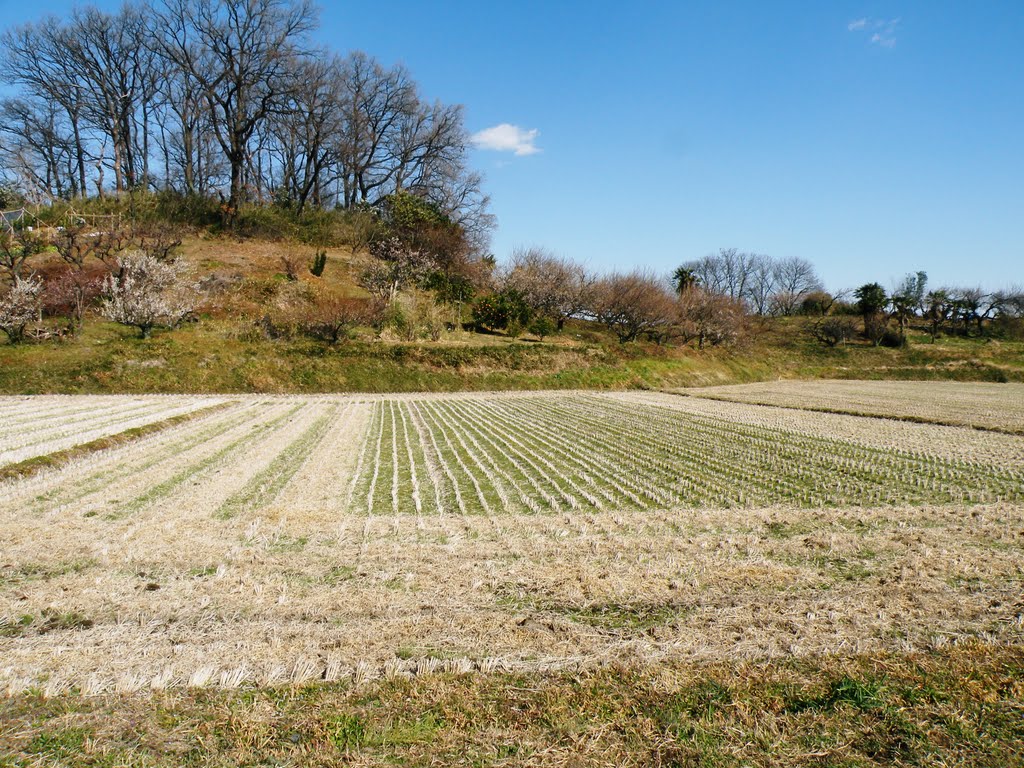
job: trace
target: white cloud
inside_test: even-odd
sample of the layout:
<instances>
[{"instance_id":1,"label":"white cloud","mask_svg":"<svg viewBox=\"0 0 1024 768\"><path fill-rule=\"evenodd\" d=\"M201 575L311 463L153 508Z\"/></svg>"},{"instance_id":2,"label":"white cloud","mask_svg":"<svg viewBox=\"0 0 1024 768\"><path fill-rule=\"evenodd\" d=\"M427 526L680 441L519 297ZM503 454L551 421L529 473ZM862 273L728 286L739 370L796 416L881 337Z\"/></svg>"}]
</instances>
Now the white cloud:
<instances>
[{"instance_id":1,"label":"white cloud","mask_svg":"<svg viewBox=\"0 0 1024 768\"><path fill-rule=\"evenodd\" d=\"M533 144L540 132L536 129L524 130L518 126L506 123L502 123L475 133L471 138L474 145L482 149L504 152L512 152L517 156L525 156L535 154L542 151Z\"/></svg>"},{"instance_id":2,"label":"white cloud","mask_svg":"<svg viewBox=\"0 0 1024 768\"><path fill-rule=\"evenodd\" d=\"M885 35L881 33L876 33L871 36L870 42L884 47L891 48L895 46L896 41L895 37Z\"/></svg>"},{"instance_id":3,"label":"white cloud","mask_svg":"<svg viewBox=\"0 0 1024 768\"><path fill-rule=\"evenodd\" d=\"M887 20L881 19L874 19L865 17L848 22L847 29L852 32L870 31L871 35L869 39L870 44L892 49L896 43L896 33L901 21L900 17Z\"/></svg>"}]
</instances>

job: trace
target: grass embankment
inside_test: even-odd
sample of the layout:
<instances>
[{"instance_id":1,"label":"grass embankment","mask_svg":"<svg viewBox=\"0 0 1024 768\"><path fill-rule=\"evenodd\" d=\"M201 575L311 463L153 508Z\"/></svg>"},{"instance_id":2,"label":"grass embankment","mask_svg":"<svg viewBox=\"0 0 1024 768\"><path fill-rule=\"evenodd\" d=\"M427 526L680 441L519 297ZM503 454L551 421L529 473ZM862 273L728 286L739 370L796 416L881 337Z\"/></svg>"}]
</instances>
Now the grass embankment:
<instances>
[{"instance_id":1,"label":"grass embankment","mask_svg":"<svg viewBox=\"0 0 1024 768\"><path fill-rule=\"evenodd\" d=\"M1024 380L1024 343L950 338L931 344L924 333L911 333L911 345L903 349L872 348L862 341L831 350L808 337L806 317L757 323L745 345L730 349L663 348L649 343L618 344L614 336L592 323L570 322L564 333L543 340L459 332L446 334L440 342L403 343L373 340L370 329L360 329L359 340L333 346L304 338L265 338L261 330L265 318L276 324L320 290L351 296L366 296L356 281L369 256L344 246L327 249L327 266L322 278L313 278L302 265L298 281L288 281L281 272L285 255L304 265L315 249L294 241L242 240L206 236L185 238L181 256L208 287L201 321L173 331L157 331L152 339L138 339L137 332L90 315L80 336L60 342L0 346L0 394L71 393L249 393L383 392L590 388L595 389L667 388L750 382L781 378Z\"/></svg>"},{"instance_id":2,"label":"grass embankment","mask_svg":"<svg viewBox=\"0 0 1024 768\"><path fill-rule=\"evenodd\" d=\"M599 389L662 388L748 382L779 378L940 379L995 381L1024 381L1024 343L954 339L931 344L916 340L904 350L851 345L840 349L825 349L801 338L796 324L782 324L734 350L667 349L647 344L621 345L586 327L570 328L564 335L542 342L459 332L438 343L352 342L332 346L307 339L263 339L222 318L208 318L175 331L158 333L152 339L141 339L130 329L93 319L79 337L65 342L0 346L0 394L74 393L242 393L383 392L590 388Z\"/></svg>"},{"instance_id":3,"label":"grass embankment","mask_svg":"<svg viewBox=\"0 0 1024 768\"><path fill-rule=\"evenodd\" d=\"M439 675L378 681L354 687L350 684L315 684L291 688L230 691L203 689L86 698L71 694L47 699L32 692L0 700L0 765L104 766L127 765L489 765L837 766L940 765L1004 766L1024 764L1024 651L981 645L914 654L789 659L764 663L670 664L653 667L611 667L582 672L539 675Z\"/></svg>"}]
</instances>

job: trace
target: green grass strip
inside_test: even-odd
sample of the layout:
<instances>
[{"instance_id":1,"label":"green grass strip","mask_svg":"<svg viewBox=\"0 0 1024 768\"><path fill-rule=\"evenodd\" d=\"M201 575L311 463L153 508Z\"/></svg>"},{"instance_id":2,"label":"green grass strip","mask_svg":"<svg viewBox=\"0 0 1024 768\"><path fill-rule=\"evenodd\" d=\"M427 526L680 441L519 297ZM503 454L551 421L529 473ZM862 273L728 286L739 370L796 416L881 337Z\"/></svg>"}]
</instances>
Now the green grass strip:
<instances>
[{"instance_id":1,"label":"green grass strip","mask_svg":"<svg viewBox=\"0 0 1024 768\"><path fill-rule=\"evenodd\" d=\"M59 468L75 460L97 452L119 447L187 422L205 417L231 406L234 402L225 402L149 424L137 427L48 454L34 457L0 468L0 482L28 478L49 469Z\"/></svg>"},{"instance_id":2,"label":"green grass strip","mask_svg":"<svg viewBox=\"0 0 1024 768\"><path fill-rule=\"evenodd\" d=\"M111 520L121 519L136 512L157 500L166 496L172 492L187 480L196 476L217 465L239 449L250 444L261 435L274 429L301 409L302 405L296 405L287 412L266 423L257 425L248 433L238 438L212 455L195 462L164 482L154 486L128 504L117 511L106 515L104 519Z\"/></svg>"},{"instance_id":3,"label":"green grass strip","mask_svg":"<svg viewBox=\"0 0 1024 768\"><path fill-rule=\"evenodd\" d=\"M268 466L254 477L241 489L225 501L217 511L215 517L225 519L232 517L243 511L260 508L273 500L299 470L326 434L337 413L338 407L334 406L331 411L318 419L281 453L276 456Z\"/></svg>"}]
</instances>

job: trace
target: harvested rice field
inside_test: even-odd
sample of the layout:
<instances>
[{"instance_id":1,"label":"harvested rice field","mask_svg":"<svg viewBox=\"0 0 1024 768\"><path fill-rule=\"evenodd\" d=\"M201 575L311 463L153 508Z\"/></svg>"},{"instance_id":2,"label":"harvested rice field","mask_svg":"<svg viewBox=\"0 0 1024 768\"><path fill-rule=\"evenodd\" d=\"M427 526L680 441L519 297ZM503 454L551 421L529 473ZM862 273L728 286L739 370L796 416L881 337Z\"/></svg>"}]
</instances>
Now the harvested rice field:
<instances>
[{"instance_id":1,"label":"harvested rice field","mask_svg":"<svg viewBox=\"0 0 1024 768\"><path fill-rule=\"evenodd\" d=\"M709 669L726 693L767 675L811 696L838 680L876 680L883 659L895 676L979 660L977 690L1020 737L1020 685L1001 682L1014 664L1024 668L1024 437L995 431L670 394L580 393L274 397L11 398L0 401L0 467L151 423L163 427L3 482L0 498L0 691L8 695L0 714L15 730L0 730L0 752L24 761L64 754L30 747L54 701L108 716L157 701L191 710L201 692L229 710L241 695L275 702L273 690L334 699L349 712L371 695L386 709L407 697L488 698L509 687L557 698L584 681L613 690L626 678L661 695L699 685ZM526 751L487 751L509 734L477 732L482 764L571 764L571 755L599 764L652 764L655 740L669 757L685 733L634 734L644 747L599 730L570 750L547 752L553 735L506 722ZM324 764L437 761L423 739L370 736L409 714L404 709L382 725L368 711L318 734L317 760ZM798 755L831 754L825 747L797 747L778 732L776 746L759 751L721 741L699 747L727 764L828 764ZM1018 389L957 384L974 420L1002 391L1007 414L1019 410ZM903 415L927 413L928 394L891 395L885 383L876 397ZM694 722L743 716L721 731L760 727L717 699ZM188 758L241 763L236 722L230 719L231 747ZM450 711L431 731L439 744L467 729ZM304 737L273 747L280 758L307 763ZM947 422L954 395L938 393L932 417ZM123 735L93 735L92 748L122 749ZM834 757L864 757L837 733ZM166 757L167 744L143 753ZM943 701L968 705L953 691Z\"/></svg>"},{"instance_id":2,"label":"harvested rice field","mask_svg":"<svg viewBox=\"0 0 1024 768\"><path fill-rule=\"evenodd\" d=\"M698 397L811 410L873 416L966 426L1024 435L1024 384L1016 383L996 384L937 381L853 381L819 380L815 381L783 381L696 388L679 391Z\"/></svg>"}]
</instances>

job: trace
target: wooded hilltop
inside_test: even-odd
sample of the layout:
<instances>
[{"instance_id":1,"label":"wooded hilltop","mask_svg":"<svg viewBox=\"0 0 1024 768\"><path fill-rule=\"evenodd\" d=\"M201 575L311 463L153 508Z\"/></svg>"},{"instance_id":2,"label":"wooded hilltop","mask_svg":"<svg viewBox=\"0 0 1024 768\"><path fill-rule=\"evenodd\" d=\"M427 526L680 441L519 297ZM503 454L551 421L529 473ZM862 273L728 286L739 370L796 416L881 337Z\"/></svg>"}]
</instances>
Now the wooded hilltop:
<instances>
[{"instance_id":1,"label":"wooded hilltop","mask_svg":"<svg viewBox=\"0 0 1024 768\"><path fill-rule=\"evenodd\" d=\"M671 275L657 274L636 254L633 269L603 274L540 247L522 247L500 261L489 250L495 224L481 175L470 167L462 107L428 100L405 67L384 65L362 52L338 53L312 43L318 13L309 1L168 0L127 4L113 14L85 5L64 19L49 18L6 30L0 37L3 78L15 91L0 103L0 208L0 329L5 333L3 390L46 391L199 387L288 390L315 387L656 386L705 372L712 382L780 375L840 375L851 367L866 375L1020 378L1018 343L1024 333L1024 290L930 285L924 268L887 289L877 282L827 291L810 260L725 249L681 263ZM169 360L175 339L182 350L226 353L237 373L238 355L290 360L258 375L183 375ZM342 375L324 351L346 358L348 374L370 359L392 366L384 377ZM124 373L140 354L167 377ZM395 379L393 368L404 364L423 374ZM908 350L914 341L930 343L930 352ZM132 334L161 348L139 347Z\"/></svg>"}]
</instances>

